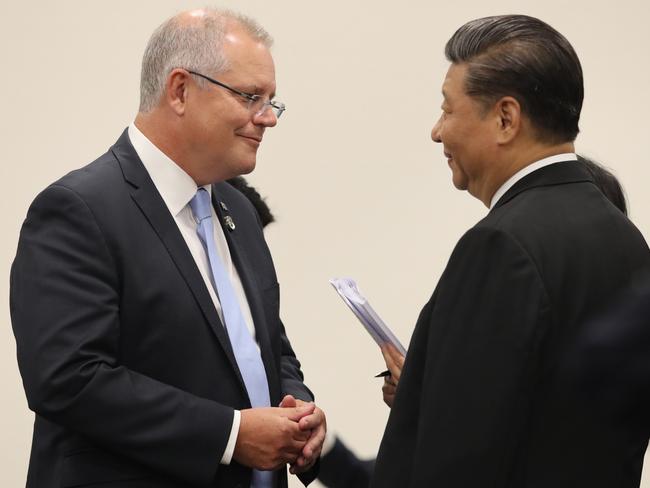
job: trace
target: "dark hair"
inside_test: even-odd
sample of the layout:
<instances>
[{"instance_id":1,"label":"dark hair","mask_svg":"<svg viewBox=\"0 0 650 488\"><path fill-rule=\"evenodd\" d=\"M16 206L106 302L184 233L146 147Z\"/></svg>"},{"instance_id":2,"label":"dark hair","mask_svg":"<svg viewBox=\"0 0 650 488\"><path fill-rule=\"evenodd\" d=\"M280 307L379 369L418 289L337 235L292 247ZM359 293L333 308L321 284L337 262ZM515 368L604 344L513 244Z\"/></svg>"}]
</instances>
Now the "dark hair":
<instances>
[{"instance_id":1,"label":"dark hair","mask_svg":"<svg viewBox=\"0 0 650 488\"><path fill-rule=\"evenodd\" d=\"M596 185L606 197L611 202L627 216L627 207L625 195L621 185L617 178L607 169L599 163L578 154L578 159L592 175Z\"/></svg>"},{"instance_id":2,"label":"dark hair","mask_svg":"<svg viewBox=\"0 0 650 488\"><path fill-rule=\"evenodd\" d=\"M225 181L245 195L253 205L259 216L263 227L275 221L274 217L271 212L268 206L256 189L248 185L246 179L240 176L232 178Z\"/></svg>"},{"instance_id":3,"label":"dark hair","mask_svg":"<svg viewBox=\"0 0 650 488\"><path fill-rule=\"evenodd\" d=\"M558 143L573 141L579 132L578 124L584 95L582 69L576 53L566 38L546 23L533 17L521 15L506 15L481 18L467 23L458 29L445 45L445 56L453 63L466 63L468 68L465 81L465 90L468 95L479 99L486 109L504 96L512 96L517 100L536 130L538 139L545 142Z\"/></svg>"}]
</instances>

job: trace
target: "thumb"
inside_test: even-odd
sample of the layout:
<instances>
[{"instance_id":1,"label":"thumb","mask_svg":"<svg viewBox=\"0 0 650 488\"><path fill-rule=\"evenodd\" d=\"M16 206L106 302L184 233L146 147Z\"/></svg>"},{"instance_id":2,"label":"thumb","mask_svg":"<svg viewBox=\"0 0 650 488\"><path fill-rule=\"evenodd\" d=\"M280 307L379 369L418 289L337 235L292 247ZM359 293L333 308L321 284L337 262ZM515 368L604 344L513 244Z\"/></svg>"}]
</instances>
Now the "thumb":
<instances>
[{"instance_id":1,"label":"thumb","mask_svg":"<svg viewBox=\"0 0 650 488\"><path fill-rule=\"evenodd\" d=\"M296 407L297 405L296 399L291 395L286 395L282 400L279 405L279 407L286 408Z\"/></svg>"}]
</instances>

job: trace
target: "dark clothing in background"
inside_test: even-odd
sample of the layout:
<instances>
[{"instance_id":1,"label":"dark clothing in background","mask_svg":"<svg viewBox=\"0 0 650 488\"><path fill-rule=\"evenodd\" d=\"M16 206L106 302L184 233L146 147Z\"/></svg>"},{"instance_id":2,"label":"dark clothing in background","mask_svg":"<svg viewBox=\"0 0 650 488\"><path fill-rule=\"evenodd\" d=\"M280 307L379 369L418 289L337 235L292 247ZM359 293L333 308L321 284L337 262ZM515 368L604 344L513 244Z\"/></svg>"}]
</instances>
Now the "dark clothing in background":
<instances>
[{"instance_id":1,"label":"dark clothing in background","mask_svg":"<svg viewBox=\"0 0 650 488\"><path fill-rule=\"evenodd\" d=\"M339 438L336 438L335 444L329 452L320 458L320 468L318 479L321 483L327 487L336 488L368 488L375 463L375 459L365 460L361 460L351 451L347 447Z\"/></svg>"}]
</instances>

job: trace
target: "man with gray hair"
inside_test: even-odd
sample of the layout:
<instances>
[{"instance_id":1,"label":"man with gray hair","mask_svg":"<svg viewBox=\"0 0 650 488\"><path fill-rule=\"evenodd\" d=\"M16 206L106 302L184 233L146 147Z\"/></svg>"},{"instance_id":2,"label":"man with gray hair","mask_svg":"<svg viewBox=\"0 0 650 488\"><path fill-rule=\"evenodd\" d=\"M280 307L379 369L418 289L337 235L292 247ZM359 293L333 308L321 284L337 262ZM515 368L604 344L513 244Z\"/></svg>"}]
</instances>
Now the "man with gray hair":
<instances>
[{"instance_id":1,"label":"man with gray hair","mask_svg":"<svg viewBox=\"0 0 650 488\"><path fill-rule=\"evenodd\" d=\"M650 251L638 229L600 192L591 173L577 161L574 146L583 98L582 70L577 55L564 36L540 20L519 14L476 19L459 28L446 45L446 55L451 64L443 84L442 114L432 131L432 140L442 144L454 185L478 198L490 212L460 239L429 302L425 305L416 324L376 464L372 488L472 487L553 488L638 487L647 438L632 422L607 423L601 409L566 382L562 359L599 314L634 282L636 275L650 270Z\"/></svg>"},{"instance_id":2,"label":"man with gray hair","mask_svg":"<svg viewBox=\"0 0 650 488\"><path fill-rule=\"evenodd\" d=\"M279 290L273 264L255 211L246 198L224 181L252 171L266 129L275 126L285 106L275 100L275 76L270 37L255 21L233 12L203 9L177 14L153 33L143 57L140 110L135 120L104 156L48 186L32 203L22 229L11 277L11 311L21 373L29 405L36 415L27 486L36 488L100 485L104 487L231 487L278 488L287 486L286 464L307 484L313 479L325 431L325 415L314 403L279 317Z\"/></svg>"}]
</instances>

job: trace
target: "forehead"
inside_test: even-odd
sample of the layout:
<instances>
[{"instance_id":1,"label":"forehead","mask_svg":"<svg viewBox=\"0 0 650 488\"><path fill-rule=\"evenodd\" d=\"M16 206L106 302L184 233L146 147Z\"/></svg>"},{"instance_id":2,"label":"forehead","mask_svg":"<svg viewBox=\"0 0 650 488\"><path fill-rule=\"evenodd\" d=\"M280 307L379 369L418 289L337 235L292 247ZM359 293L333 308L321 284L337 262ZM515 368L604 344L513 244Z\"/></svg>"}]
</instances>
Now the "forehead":
<instances>
[{"instance_id":1,"label":"forehead","mask_svg":"<svg viewBox=\"0 0 650 488\"><path fill-rule=\"evenodd\" d=\"M456 63L450 65L442 85L442 91L446 100L456 98L464 94L464 84L467 68L467 64L454 64Z\"/></svg>"},{"instance_id":2,"label":"forehead","mask_svg":"<svg viewBox=\"0 0 650 488\"><path fill-rule=\"evenodd\" d=\"M258 40L254 39L243 30L234 28L230 30L225 36L223 42L223 47L224 53L228 62L228 68L225 74L235 78L240 78L248 82L272 88L275 86L275 69L273 60L269 48Z\"/></svg>"}]
</instances>

